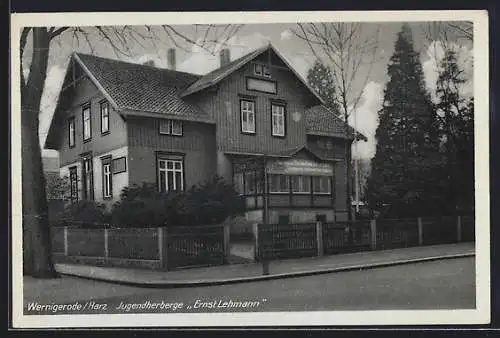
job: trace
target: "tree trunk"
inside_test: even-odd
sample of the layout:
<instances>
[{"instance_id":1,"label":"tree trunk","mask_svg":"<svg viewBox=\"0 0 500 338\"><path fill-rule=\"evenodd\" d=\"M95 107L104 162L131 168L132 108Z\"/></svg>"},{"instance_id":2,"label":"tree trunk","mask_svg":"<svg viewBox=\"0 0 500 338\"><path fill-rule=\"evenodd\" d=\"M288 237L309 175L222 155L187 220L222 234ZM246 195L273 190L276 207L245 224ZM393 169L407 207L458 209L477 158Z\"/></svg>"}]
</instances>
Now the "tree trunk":
<instances>
[{"instance_id":1,"label":"tree trunk","mask_svg":"<svg viewBox=\"0 0 500 338\"><path fill-rule=\"evenodd\" d=\"M46 196L45 180L43 170L39 137L39 119L40 105L47 69L50 38L46 28L33 28L32 32L33 40L33 55L28 79L21 89L21 103L22 187L23 237L23 274L44 278L52 278L57 276L52 260L51 252L50 229L48 219L48 206Z\"/></svg>"}]
</instances>

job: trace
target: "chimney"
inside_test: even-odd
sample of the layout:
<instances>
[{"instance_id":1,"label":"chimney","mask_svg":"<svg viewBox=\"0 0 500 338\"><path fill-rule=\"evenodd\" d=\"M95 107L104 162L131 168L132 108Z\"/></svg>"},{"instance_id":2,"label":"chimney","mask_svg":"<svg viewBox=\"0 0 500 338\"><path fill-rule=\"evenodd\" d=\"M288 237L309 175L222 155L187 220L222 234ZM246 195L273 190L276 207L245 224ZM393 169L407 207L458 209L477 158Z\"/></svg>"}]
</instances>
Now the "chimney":
<instances>
[{"instance_id":1,"label":"chimney","mask_svg":"<svg viewBox=\"0 0 500 338\"><path fill-rule=\"evenodd\" d=\"M226 48L220 51L220 67L222 67L230 63L230 50Z\"/></svg>"},{"instance_id":2,"label":"chimney","mask_svg":"<svg viewBox=\"0 0 500 338\"><path fill-rule=\"evenodd\" d=\"M145 62L144 61L143 65L154 67L155 67L155 63L154 60L149 60Z\"/></svg>"},{"instance_id":3,"label":"chimney","mask_svg":"<svg viewBox=\"0 0 500 338\"><path fill-rule=\"evenodd\" d=\"M168 69L172 70L176 70L176 52L175 48L169 48L167 52L167 57Z\"/></svg>"}]
</instances>

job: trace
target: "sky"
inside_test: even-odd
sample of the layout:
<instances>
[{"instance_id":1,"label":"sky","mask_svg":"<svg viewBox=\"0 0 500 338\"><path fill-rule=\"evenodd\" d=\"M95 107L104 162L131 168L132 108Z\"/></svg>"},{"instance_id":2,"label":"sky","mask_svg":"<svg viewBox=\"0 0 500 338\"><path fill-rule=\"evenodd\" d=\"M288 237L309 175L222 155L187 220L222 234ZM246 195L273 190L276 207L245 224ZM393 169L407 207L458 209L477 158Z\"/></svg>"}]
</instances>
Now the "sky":
<instances>
[{"instance_id":1,"label":"sky","mask_svg":"<svg viewBox=\"0 0 500 338\"><path fill-rule=\"evenodd\" d=\"M99 56L140 63L153 59L158 67L166 67L166 50L172 47L177 49L177 70L200 74L207 73L219 66L219 56L211 54L199 47L192 45L174 46L166 36L158 35L158 42L137 42L131 39L127 44L131 49L130 56L117 56L108 43L90 33L89 39L92 43L92 50L83 39L77 40L68 31L52 41L49 57L49 63L47 77L42 98L40 121L40 143L44 143L71 53L76 52L91 53ZM394 44L403 23L364 23L363 30L369 34L378 31L378 45L377 56L372 66L361 66L353 86L353 92L362 96L349 119L349 123L368 138L368 142L358 142L353 147L353 158L369 159L374 156L376 143L375 134L378 123L378 111L381 107L383 99L383 90L388 79L386 74L389 60L394 50ZM227 43L232 60L242 56L263 45L271 42L305 80L307 72L313 65L315 57L306 43L292 32L299 27L294 23L288 24L245 24ZM437 78L436 61L442 59L443 49L439 41L429 41L424 34L424 23L411 23L415 50L419 52L427 88L432 93ZM472 79L472 47L457 40L452 42L459 51L459 60L469 78ZM195 26L175 26L174 28L188 36L194 36ZM464 94L472 95L472 80L464 86ZM30 46L27 46L26 58L22 61L24 65L29 65ZM57 152L44 150L44 156L57 156Z\"/></svg>"}]
</instances>

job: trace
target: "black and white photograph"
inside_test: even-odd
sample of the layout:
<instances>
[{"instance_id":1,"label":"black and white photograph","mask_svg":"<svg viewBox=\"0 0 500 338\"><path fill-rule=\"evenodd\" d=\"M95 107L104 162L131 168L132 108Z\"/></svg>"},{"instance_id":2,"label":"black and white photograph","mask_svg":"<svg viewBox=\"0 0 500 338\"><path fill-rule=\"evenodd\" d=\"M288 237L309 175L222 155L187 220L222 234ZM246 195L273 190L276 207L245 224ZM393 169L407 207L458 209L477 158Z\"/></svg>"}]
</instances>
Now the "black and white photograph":
<instances>
[{"instance_id":1,"label":"black and white photograph","mask_svg":"<svg viewBox=\"0 0 500 338\"><path fill-rule=\"evenodd\" d=\"M209 327L242 326L486 324L490 321L489 187L488 13L481 11L330 12L86 13L12 14L11 60L12 280L13 326L23 328L108 327Z\"/></svg>"}]
</instances>

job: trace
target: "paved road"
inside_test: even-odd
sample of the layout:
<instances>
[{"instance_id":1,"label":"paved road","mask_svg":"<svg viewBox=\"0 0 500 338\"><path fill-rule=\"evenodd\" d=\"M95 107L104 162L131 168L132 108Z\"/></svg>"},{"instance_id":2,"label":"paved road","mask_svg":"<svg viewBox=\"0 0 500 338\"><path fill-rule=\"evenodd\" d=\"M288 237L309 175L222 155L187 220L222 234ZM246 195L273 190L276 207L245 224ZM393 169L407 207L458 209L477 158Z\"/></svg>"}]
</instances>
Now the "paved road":
<instances>
[{"instance_id":1,"label":"paved road","mask_svg":"<svg viewBox=\"0 0 500 338\"><path fill-rule=\"evenodd\" d=\"M69 302L77 300L84 302L92 297L95 303L88 305L96 310L87 309L84 313L123 313L115 309L121 303L125 307L129 304L144 304L149 301L149 310L136 309L130 312L159 312L270 311L341 310L441 309L460 308L475 308L475 274L474 257L380 268L360 271L347 272L220 286L171 289L145 289L94 282L71 278L62 278L59 283L65 284L66 291L57 291L61 287L54 287L50 293L40 291L39 296L31 291L25 293L26 304L31 301L46 302ZM170 310L152 309L154 303L170 304ZM107 304L106 310L96 304ZM179 303L183 303L182 308L174 309Z\"/></svg>"}]
</instances>

